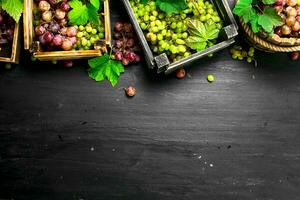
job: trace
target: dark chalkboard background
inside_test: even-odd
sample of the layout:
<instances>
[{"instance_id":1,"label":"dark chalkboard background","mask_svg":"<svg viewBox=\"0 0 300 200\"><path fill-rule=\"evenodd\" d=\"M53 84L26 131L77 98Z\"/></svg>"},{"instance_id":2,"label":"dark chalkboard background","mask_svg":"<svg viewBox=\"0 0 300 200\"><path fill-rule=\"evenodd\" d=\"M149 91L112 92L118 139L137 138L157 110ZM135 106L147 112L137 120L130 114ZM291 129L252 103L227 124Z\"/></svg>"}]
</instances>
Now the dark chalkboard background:
<instances>
[{"instance_id":1,"label":"dark chalkboard background","mask_svg":"<svg viewBox=\"0 0 300 200\"><path fill-rule=\"evenodd\" d=\"M300 198L300 62L291 61L285 54L257 53L258 67L243 62L231 60L227 49L216 54L214 58L206 58L190 66L187 77L183 80L178 80L172 76L166 77L156 77L147 70L145 63L128 67L117 86L113 89L107 82L97 83L88 78L84 69L85 61L70 70L50 65L35 65L29 62L27 56L22 56L22 64L10 71L1 71L0 76L0 199L21 199L40 200L44 199L129 200L221 199L266 200L295 200ZM113 21L126 15L119 1L112 1ZM123 88L129 85L136 87L138 96L130 100L124 96ZM214 74L216 81L212 84L207 83L206 78L207 74Z\"/></svg>"}]
</instances>

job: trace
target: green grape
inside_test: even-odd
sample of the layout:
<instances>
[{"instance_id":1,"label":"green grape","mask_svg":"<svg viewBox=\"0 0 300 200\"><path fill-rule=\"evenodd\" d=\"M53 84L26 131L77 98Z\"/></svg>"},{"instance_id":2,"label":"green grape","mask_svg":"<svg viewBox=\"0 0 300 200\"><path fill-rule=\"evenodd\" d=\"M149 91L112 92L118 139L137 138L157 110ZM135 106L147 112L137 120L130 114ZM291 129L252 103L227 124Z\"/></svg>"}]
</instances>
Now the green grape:
<instances>
[{"instance_id":1,"label":"green grape","mask_svg":"<svg viewBox=\"0 0 300 200\"><path fill-rule=\"evenodd\" d=\"M215 24L217 30L221 30L223 26L221 19L213 5L209 0L186 0L188 7L181 12L176 14L167 14L158 8L155 0L150 0L145 3L141 3L141 0L130 0L130 3L133 8L140 26L143 31L152 51L156 54L165 53L172 62L177 61L187 57L196 52L186 45L186 41L189 37L189 33L187 24L192 19L196 18L205 24L209 20ZM234 57L238 58L246 56L240 51L235 51ZM210 47L216 44L217 40L209 40L206 47Z\"/></svg>"},{"instance_id":2,"label":"green grape","mask_svg":"<svg viewBox=\"0 0 300 200\"><path fill-rule=\"evenodd\" d=\"M157 34L157 39L159 40L163 40L163 35L161 34Z\"/></svg>"},{"instance_id":3,"label":"green grape","mask_svg":"<svg viewBox=\"0 0 300 200\"><path fill-rule=\"evenodd\" d=\"M147 28L147 24L143 22L143 23L140 24L140 26L142 30L146 30Z\"/></svg>"},{"instance_id":4,"label":"green grape","mask_svg":"<svg viewBox=\"0 0 300 200\"><path fill-rule=\"evenodd\" d=\"M85 30L85 27L81 25L79 27L79 31L81 31Z\"/></svg>"},{"instance_id":5,"label":"green grape","mask_svg":"<svg viewBox=\"0 0 300 200\"><path fill-rule=\"evenodd\" d=\"M92 29L92 34L95 34L93 35L97 34L97 30L96 29Z\"/></svg>"},{"instance_id":6,"label":"green grape","mask_svg":"<svg viewBox=\"0 0 300 200\"><path fill-rule=\"evenodd\" d=\"M145 22L149 21L149 16L147 15L146 14L143 18Z\"/></svg>"},{"instance_id":7,"label":"green grape","mask_svg":"<svg viewBox=\"0 0 300 200\"><path fill-rule=\"evenodd\" d=\"M98 33L99 38L102 39L105 37L104 33Z\"/></svg>"},{"instance_id":8,"label":"green grape","mask_svg":"<svg viewBox=\"0 0 300 200\"><path fill-rule=\"evenodd\" d=\"M182 53L185 53L186 51L186 47L183 45L178 45L178 51Z\"/></svg>"},{"instance_id":9,"label":"green grape","mask_svg":"<svg viewBox=\"0 0 300 200\"><path fill-rule=\"evenodd\" d=\"M79 38L83 37L84 33L83 35L83 32L78 32L76 36Z\"/></svg>"},{"instance_id":10,"label":"green grape","mask_svg":"<svg viewBox=\"0 0 300 200\"><path fill-rule=\"evenodd\" d=\"M185 43L185 41L181 39L176 39L176 43L180 45L186 44Z\"/></svg>"},{"instance_id":11,"label":"green grape","mask_svg":"<svg viewBox=\"0 0 300 200\"><path fill-rule=\"evenodd\" d=\"M82 46L86 46L88 42L89 41L85 38L82 38L81 40L81 44Z\"/></svg>"}]
</instances>

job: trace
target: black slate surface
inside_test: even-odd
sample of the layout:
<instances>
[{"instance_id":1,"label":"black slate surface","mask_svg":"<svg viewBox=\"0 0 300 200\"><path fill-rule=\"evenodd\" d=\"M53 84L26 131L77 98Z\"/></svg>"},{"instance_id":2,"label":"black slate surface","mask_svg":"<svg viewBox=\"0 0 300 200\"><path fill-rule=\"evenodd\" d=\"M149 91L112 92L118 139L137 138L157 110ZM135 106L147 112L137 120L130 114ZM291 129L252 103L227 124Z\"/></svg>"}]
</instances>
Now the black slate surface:
<instances>
[{"instance_id":1,"label":"black slate surface","mask_svg":"<svg viewBox=\"0 0 300 200\"><path fill-rule=\"evenodd\" d=\"M28 199L32 200L51 199L118 200L122 199L139 200L211 199L276 200L297 200L300 196L300 69L299 62L292 61L284 54L257 53L258 67L231 59L226 49L210 59L206 58L193 64L188 70L188 76L183 80L178 80L172 76L159 78L147 71L145 64L128 67L117 86L113 89L107 82L97 83L89 79L83 67L84 62L71 69L66 69L49 65L33 65L22 55L22 64L10 71L1 71L0 76L0 199ZM129 85L136 87L138 95L130 100L124 96L123 88ZM112 7L114 13L118 12L122 15L114 14L113 19L124 18L125 14L120 5L114 1ZM206 78L207 74L214 74L216 81L212 84L207 83Z\"/></svg>"}]
</instances>

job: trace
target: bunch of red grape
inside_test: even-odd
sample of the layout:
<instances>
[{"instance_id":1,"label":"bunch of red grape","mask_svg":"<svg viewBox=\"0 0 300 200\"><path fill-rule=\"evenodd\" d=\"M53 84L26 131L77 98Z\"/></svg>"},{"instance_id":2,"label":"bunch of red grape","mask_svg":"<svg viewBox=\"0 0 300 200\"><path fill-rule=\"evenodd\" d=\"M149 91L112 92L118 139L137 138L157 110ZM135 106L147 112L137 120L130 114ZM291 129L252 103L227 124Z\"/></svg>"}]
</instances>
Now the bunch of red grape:
<instances>
[{"instance_id":1,"label":"bunch of red grape","mask_svg":"<svg viewBox=\"0 0 300 200\"><path fill-rule=\"evenodd\" d=\"M70 7L67 0L58 1L56 0L42 0L38 2L38 9L33 11L35 21L34 21L36 38L40 43L43 48L44 49L49 51L62 49L66 51L71 50L77 41L76 36L77 32L77 28L74 26L67 26L68 19L67 14L70 9Z\"/></svg>"},{"instance_id":2,"label":"bunch of red grape","mask_svg":"<svg viewBox=\"0 0 300 200\"><path fill-rule=\"evenodd\" d=\"M11 45L13 40L15 24L14 20L5 12L2 9L0 12L0 47L2 46Z\"/></svg>"},{"instance_id":3,"label":"bunch of red grape","mask_svg":"<svg viewBox=\"0 0 300 200\"><path fill-rule=\"evenodd\" d=\"M113 48L113 52L115 53L115 59L122 62L123 65L126 66L130 64L132 62L139 62L141 59L139 55L136 53L140 51L139 45L138 47L136 39L136 35L134 32L132 24L128 23L117 22L114 27L114 33L113 33L115 40Z\"/></svg>"},{"instance_id":4,"label":"bunch of red grape","mask_svg":"<svg viewBox=\"0 0 300 200\"><path fill-rule=\"evenodd\" d=\"M285 22L286 23L282 26L275 29L275 34L279 35L281 37L291 37L298 38L300 35L299 36L300 30L300 1L296 0L276 0L274 7L277 12L282 18Z\"/></svg>"}]
</instances>

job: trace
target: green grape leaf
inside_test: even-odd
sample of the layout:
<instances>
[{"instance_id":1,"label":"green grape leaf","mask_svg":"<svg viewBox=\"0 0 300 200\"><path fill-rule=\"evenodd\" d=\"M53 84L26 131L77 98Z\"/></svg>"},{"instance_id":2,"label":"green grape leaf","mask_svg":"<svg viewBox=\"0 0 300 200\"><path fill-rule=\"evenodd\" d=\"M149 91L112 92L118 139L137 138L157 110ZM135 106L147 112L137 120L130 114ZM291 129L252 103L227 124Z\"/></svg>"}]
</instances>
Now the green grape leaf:
<instances>
[{"instance_id":1,"label":"green grape leaf","mask_svg":"<svg viewBox=\"0 0 300 200\"><path fill-rule=\"evenodd\" d=\"M261 27L258 23L258 19L259 17L260 16L256 15L252 17L250 21L251 28L254 33L258 33L259 32Z\"/></svg>"},{"instance_id":2,"label":"green grape leaf","mask_svg":"<svg viewBox=\"0 0 300 200\"><path fill-rule=\"evenodd\" d=\"M276 1L277 0L262 0L263 4L268 5L274 4Z\"/></svg>"},{"instance_id":3,"label":"green grape leaf","mask_svg":"<svg viewBox=\"0 0 300 200\"><path fill-rule=\"evenodd\" d=\"M192 49L199 51L201 51L205 49L207 45L207 44L206 40L203 39L195 36L191 36L189 37L188 37L186 42L188 46Z\"/></svg>"},{"instance_id":4,"label":"green grape leaf","mask_svg":"<svg viewBox=\"0 0 300 200\"><path fill-rule=\"evenodd\" d=\"M156 4L160 9L168 14L177 13L178 13L183 10L187 7L186 1L184 0L156 0Z\"/></svg>"},{"instance_id":5,"label":"green grape leaf","mask_svg":"<svg viewBox=\"0 0 300 200\"><path fill-rule=\"evenodd\" d=\"M90 4L93 5L94 8L96 8L96 10L99 10L100 6L100 0L90 0Z\"/></svg>"},{"instance_id":6,"label":"green grape leaf","mask_svg":"<svg viewBox=\"0 0 300 200\"><path fill-rule=\"evenodd\" d=\"M19 22L21 15L23 11L24 6L23 4L23 0L2 0L1 5L2 9L6 11L16 22Z\"/></svg>"},{"instance_id":7,"label":"green grape leaf","mask_svg":"<svg viewBox=\"0 0 300 200\"><path fill-rule=\"evenodd\" d=\"M92 4L88 4L87 6L88 10L88 18L89 22L90 22L94 25L98 26L100 22L99 18L98 9L95 8Z\"/></svg>"},{"instance_id":8,"label":"green grape leaf","mask_svg":"<svg viewBox=\"0 0 300 200\"><path fill-rule=\"evenodd\" d=\"M109 55L107 54L102 55L104 56L94 58L89 60L88 63L90 67L88 71L89 77L95 80L96 81L102 81L106 79L110 82L113 87L118 83L120 75L124 72L124 67L120 62L115 60L111 60Z\"/></svg>"},{"instance_id":9,"label":"green grape leaf","mask_svg":"<svg viewBox=\"0 0 300 200\"><path fill-rule=\"evenodd\" d=\"M188 31L190 35L187 39L187 45L191 48L198 51L204 50L211 41L217 39L219 35L219 31L216 26L216 25L212 20L208 20L208 21L204 23L199 20L189 20L187 24L188 27Z\"/></svg>"},{"instance_id":10,"label":"green grape leaf","mask_svg":"<svg viewBox=\"0 0 300 200\"><path fill-rule=\"evenodd\" d=\"M234 6L233 13L242 18L245 22L246 23L248 23L253 16L256 15L256 11L255 10L252 6L252 0L239 0L235 7Z\"/></svg>"},{"instance_id":11,"label":"green grape leaf","mask_svg":"<svg viewBox=\"0 0 300 200\"><path fill-rule=\"evenodd\" d=\"M73 24L78 25L82 25L87 23L89 19L89 11L86 5L82 4L82 2L78 0L72 0L69 4L72 9L68 14L69 20L70 18L70 23Z\"/></svg>"},{"instance_id":12,"label":"green grape leaf","mask_svg":"<svg viewBox=\"0 0 300 200\"><path fill-rule=\"evenodd\" d=\"M272 33L274 27L280 26L284 24L283 21L280 16L278 16L275 9L273 8L267 8L269 7L265 8L263 14L258 16L258 24L268 33Z\"/></svg>"}]
</instances>

